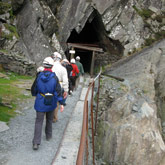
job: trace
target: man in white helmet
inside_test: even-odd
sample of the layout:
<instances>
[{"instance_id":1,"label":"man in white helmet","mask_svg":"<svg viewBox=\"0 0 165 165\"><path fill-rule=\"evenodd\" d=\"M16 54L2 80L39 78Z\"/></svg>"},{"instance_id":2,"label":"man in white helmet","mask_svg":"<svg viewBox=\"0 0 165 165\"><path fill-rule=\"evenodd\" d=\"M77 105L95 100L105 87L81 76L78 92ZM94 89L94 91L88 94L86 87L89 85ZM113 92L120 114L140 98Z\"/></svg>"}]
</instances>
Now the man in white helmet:
<instances>
[{"instance_id":1,"label":"man in white helmet","mask_svg":"<svg viewBox=\"0 0 165 165\"><path fill-rule=\"evenodd\" d=\"M54 60L54 64L52 70L56 74L58 78L62 89L63 89L64 93L63 92L63 97L66 98L68 94L68 79L67 72L66 68L61 65L61 63L62 57L60 53L56 52L54 52L52 57ZM57 107L54 112L54 117L53 122L56 122L58 119L58 107Z\"/></svg>"}]
</instances>

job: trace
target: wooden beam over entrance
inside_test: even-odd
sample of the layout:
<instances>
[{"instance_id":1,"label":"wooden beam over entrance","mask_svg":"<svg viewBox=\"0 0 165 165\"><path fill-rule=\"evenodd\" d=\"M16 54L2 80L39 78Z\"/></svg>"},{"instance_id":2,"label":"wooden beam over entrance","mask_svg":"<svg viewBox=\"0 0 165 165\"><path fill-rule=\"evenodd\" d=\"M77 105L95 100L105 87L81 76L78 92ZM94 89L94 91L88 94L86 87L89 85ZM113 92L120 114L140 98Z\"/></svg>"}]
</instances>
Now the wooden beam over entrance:
<instances>
[{"instance_id":1,"label":"wooden beam over entrance","mask_svg":"<svg viewBox=\"0 0 165 165\"><path fill-rule=\"evenodd\" d=\"M73 43L68 43L68 46L71 47L78 48L91 51L99 52L103 52L103 49L98 47L95 46L97 45L89 44Z\"/></svg>"},{"instance_id":2,"label":"wooden beam over entrance","mask_svg":"<svg viewBox=\"0 0 165 165\"><path fill-rule=\"evenodd\" d=\"M68 43L68 46L72 48L73 51L75 47L76 48L82 49L94 52L92 54L92 58L90 70L90 75L93 76L94 68L95 56L95 52L99 52L103 53L103 49L98 47L98 45L94 44L89 44L75 43ZM71 58L73 58L73 54L71 54Z\"/></svg>"}]
</instances>

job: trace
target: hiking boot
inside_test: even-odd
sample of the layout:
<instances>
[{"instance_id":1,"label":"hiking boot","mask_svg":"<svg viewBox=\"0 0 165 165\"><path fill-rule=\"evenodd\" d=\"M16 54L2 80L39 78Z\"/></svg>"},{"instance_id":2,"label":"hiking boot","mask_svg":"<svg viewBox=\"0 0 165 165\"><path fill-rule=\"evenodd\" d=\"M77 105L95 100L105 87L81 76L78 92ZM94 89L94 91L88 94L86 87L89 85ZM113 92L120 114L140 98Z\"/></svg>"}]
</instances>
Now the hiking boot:
<instances>
[{"instance_id":1,"label":"hiking boot","mask_svg":"<svg viewBox=\"0 0 165 165\"><path fill-rule=\"evenodd\" d=\"M55 119L54 118L53 123L55 123L59 120Z\"/></svg>"},{"instance_id":2,"label":"hiking boot","mask_svg":"<svg viewBox=\"0 0 165 165\"><path fill-rule=\"evenodd\" d=\"M33 150L38 150L39 146L38 144L33 144Z\"/></svg>"}]
</instances>

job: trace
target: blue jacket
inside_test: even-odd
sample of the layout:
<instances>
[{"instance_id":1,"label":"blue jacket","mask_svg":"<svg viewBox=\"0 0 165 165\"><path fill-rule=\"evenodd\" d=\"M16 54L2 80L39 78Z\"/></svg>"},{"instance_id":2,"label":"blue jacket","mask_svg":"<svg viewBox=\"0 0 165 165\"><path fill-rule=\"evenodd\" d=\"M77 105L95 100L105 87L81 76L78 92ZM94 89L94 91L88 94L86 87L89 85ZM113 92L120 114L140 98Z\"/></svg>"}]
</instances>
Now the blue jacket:
<instances>
[{"instance_id":1,"label":"blue jacket","mask_svg":"<svg viewBox=\"0 0 165 165\"><path fill-rule=\"evenodd\" d=\"M61 87L59 83L58 79L54 72L46 71L43 72L39 73L37 77L37 80L35 89L37 94L36 93L36 98L34 106L35 110L41 112L45 112L52 111L57 107L57 103L59 100L60 104L63 104L63 100ZM53 94L52 103L51 105L45 105L44 102L45 96L44 98L45 93L49 93Z\"/></svg>"}]
</instances>

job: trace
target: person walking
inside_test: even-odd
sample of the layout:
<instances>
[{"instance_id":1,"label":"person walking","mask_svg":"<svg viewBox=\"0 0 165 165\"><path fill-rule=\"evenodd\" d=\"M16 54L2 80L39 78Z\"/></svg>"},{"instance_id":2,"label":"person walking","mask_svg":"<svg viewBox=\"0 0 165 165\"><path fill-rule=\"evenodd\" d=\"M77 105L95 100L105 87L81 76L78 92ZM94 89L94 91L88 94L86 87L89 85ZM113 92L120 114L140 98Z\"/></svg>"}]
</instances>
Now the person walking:
<instances>
[{"instance_id":1,"label":"person walking","mask_svg":"<svg viewBox=\"0 0 165 165\"><path fill-rule=\"evenodd\" d=\"M79 73L79 71L77 65L76 66L75 62L76 64L75 59L71 59L71 61L70 61L73 68L71 76L72 90L73 91L75 87L75 84L77 76Z\"/></svg>"},{"instance_id":2,"label":"person walking","mask_svg":"<svg viewBox=\"0 0 165 165\"><path fill-rule=\"evenodd\" d=\"M58 80L57 76L52 72L52 68L54 63L53 59L50 57L46 57L43 62L44 70L40 72L39 73L38 75L35 83L36 83L35 87L36 97L34 107L36 111L36 116L34 133L34 137L32 142L33 144L33 150L38 150L39 146L41 143L42 126L43 124L44 116L46 113L46 124L45 128L46 140L50 140L52 137L52 128L53 114L54 110L57 106L57 102L59 102L61 105L61 113L64 109L63 102L63 98L61 94L61 87Z\"/></svg>"},{"instance_id":3,"label":"person walking","mask_svg":"<svg viewBox=\"0 0 165 165\"><path fill-rule=\"evenodd\" d=\"M72 89L72 85L70 77L71 79L71 73L73 69L72 65L71 65L67 59L63 59L61 63L66 69L67 71L68 79L69 89L68 94L71 95L71 92L70 92Z\"/></svg>"},{"instance_id":4,"label":"person walking","mask_svg":"<svg viewBox=\"0 0 165 165\"><path fill-rule=\"evenodd\" d=\"M66 68L61 65L61 63L62 57L60 53L56 52L53 53L53 54L54 64L52 69L53 73L54 71L59 80L61 87L63 91L63 97L65 100L68 94L68 79L67 72ZM57 122L58 118L58 111L59 107L58 105L60 104L58 104L54 112L54 115L53 122Z\"/></svg>"},{"instance_id":5,"label":"person walking","mask_svg":"<svg viewBox=\"0 0 165 165\"><path fill-rule=\"evenodd\" d=\"M79 72L78 76L77 74L76 84L75 88L77 89L80 79L80 77L84 75L84 69L82 63L80 62L80 58L78 55L76 58L76 64L78 68Z\"/></svg>"}]
</instances>

